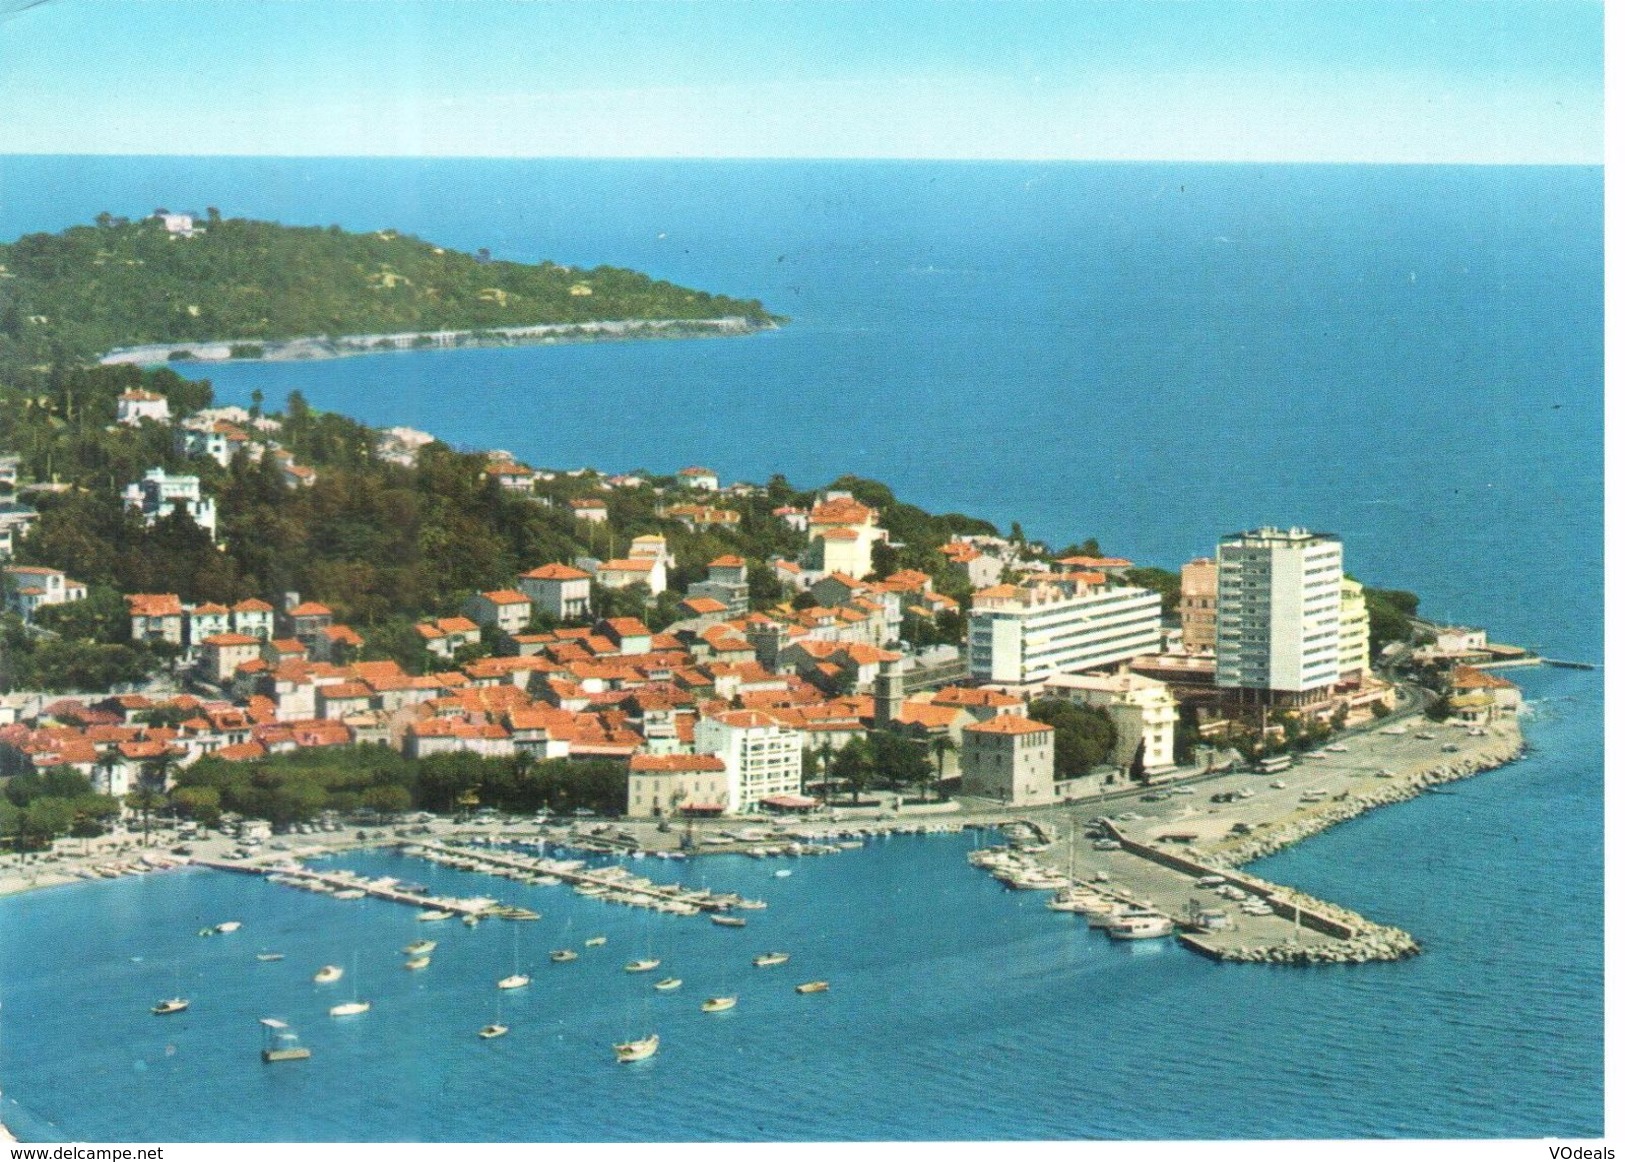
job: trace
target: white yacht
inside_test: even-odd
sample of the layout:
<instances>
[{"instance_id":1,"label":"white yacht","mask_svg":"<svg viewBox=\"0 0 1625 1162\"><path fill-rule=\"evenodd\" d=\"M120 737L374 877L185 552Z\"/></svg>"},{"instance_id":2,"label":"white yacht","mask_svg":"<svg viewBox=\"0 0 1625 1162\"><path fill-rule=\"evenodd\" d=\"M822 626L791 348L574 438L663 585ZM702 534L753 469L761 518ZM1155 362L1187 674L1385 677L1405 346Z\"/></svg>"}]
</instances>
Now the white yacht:
<instances>
[{"instance_id":1,"label":"white yacht","mask_svg":"<svg viewBox=\"0 0 1625 1162\"><path fill-rule=\"evenodd\" d=\"M1165 937L1171 935L1175 929L1174 922L1167 917L1158 915L1130 915L1123 917L1108 927L1107 931L1111 938L1129 940Z\"/></svg>"},{"instance_id":2,"label":"white yacht","mask_svg":"<svg viewBox=\"0 0 1625 1162\"><path fill-rule=\"evenodd\" d=\"M514 989L524 987L531 983L531 979L528 975L516 973L500 979L497 983L498 989Z\"/></svg>"},{"instance_id":3,"label":"white yacht","mask_svg":"<svg viewBox=\"0 0 1625 1162\"><path fill-rule=\"evenodd\" d=\"M332 983L341 979L344 974L343 968L335 965L325 965L313 977L314 982L320 984Z\"/></svg>"},{"instance_id":4,"label":"white yacht","mask_svg":"<svg viewBox=\"0 0 1625 1162\"><path fill-rule=\"evenodd\" d=\"M653 1056L657 1052L659 1045L659 1038L657 1034L651 1034L647 1037L614 1045L617 1061L622 1064L643 1060Z\"/></svg>"},{"instance_id":5,"label":"white yacht","mask_svg":"<svg viewBox=\"0 0 1625 1162\"><path fill-rule=\"evenodd\" d=\"M340 1017L360 1014L369 1011L371 1006L369 1001L359 1000L339 1004L331 1007L329 1011L331 1017Z\"/></svg>"}]
</instances>

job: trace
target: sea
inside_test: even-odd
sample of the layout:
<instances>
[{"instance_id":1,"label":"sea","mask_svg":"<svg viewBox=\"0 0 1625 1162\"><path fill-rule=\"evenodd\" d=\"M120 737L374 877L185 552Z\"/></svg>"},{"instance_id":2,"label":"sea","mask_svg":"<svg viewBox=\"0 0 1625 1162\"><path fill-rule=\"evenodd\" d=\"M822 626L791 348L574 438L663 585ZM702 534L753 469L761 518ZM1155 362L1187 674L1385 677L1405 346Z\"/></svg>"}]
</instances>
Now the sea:
<instances>
[{"instance_id":1,"label":"sea","mask_svg":"<svg viewBox=\"0 0 1625 1162\"><path fill-rule=\"evenodd\" d=\"M276 407L296 388L317 408L424 429L461 448L504 448L536 467L668 472L703 463L731 482L782 474L802 489L857 472L929 511L961 511L1058 546L1096 537L1105 552L1173 569L1237 529L1290 524L1341 534L1348 571L1368 583L1419 592L1423 612L1568 661L1603 661L1603 171L1595 168L846 162L506 161L6 157L0 160L0 239L164 207L364 230L391 228L505 259L632 267L683 285L759 300L789 323L753 337L404 353L321 362L209 366L219 400ZM965 864L978 835L895 837L823 859L639 861L638 872L767 898L743 931L637 912L367 851L333 864L531 904L543 920L447 930L428 970L402 972L398 949L428 929L401 906L312 896L226 873L195 871L43 890L0 902L0 1121L34 1139L542 1141L1453 1138L1599 1137L1603 1132L1603 679L1600 670L1514 670L1529 702L1524 760L1335 828L1252 867L1416 935L1425 954L1398 964L1296 969L1213 964L1164 941L1122 947ZM261 1065L258 1018L287 1019L314 1052L308 1063ZM617 1067L609 1044L655 1028L663 1042L651 1062ZM658 995L621 963L650 954L685 985ZM500 998L493 984L516 964L537 968L530 988ZM178 988L194 1002L186 1014L156 1020L147 1008ZM609 936L568 966L547 963L547 949ZM374 1006L356 1019L326 1016L355 989ZM737 992L731 1014L701 1015L700 998ZM790 965L756 970L751 954L789 949ZM509 1036L479 1041L500 1000ZM323 963L347 966L339 985L310 982ZM242 930L204 940L196 931L229 918ZM830 979L828 994L796 996L792 983Z\"/></svg>"}]
</instances>

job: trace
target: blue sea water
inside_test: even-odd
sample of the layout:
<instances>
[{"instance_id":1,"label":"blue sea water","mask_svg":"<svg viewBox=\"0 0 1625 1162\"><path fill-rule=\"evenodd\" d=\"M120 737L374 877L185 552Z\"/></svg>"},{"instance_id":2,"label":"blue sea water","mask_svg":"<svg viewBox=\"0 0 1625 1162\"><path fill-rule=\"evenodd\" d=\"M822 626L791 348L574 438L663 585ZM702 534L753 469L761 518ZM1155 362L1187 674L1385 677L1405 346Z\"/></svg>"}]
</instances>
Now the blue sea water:
<instances>
[{"instance_id":1,"label":"blue sea water","mask_svg":"<svg viewBox=\"0 0 1625 1162\"><path fill-rule=\"evenodd\" d=\"M1172 567L1239 527L1290 522L1341 532L1356 576L1422 592L1425 610L1561 656L1600 659L1602 617L1602 172L1592 169L843 163L461 162L9 158L0 163L0 238L163 205L362 229L389 227L502 257L630 266L692 286L760 300L793 323L747 339L466 351L209 369L221 399L302 391L318 407L424 428L465 447L504 446L534 464L670 471L696 461L747 480L782 472L803 488L855 470L931 510L960 509L1059 543L1096 535L1108 551ZM767 864L714 859L683 870L775 901L745 933L621 912L537 888L542 923L452 932L428 973L407 975L390 963L415 926L401 908L330 901L207 873L54 890L0 902L0 1076L3 1119L26 1135L198 1139L1184 1138L1599 1135L1602 1130L1602 678L1594 673L1525 670L1532 754L1520 763L1343 826L1256 866L1262 872L1415 932L1427 954L1399 965L1306 971L1217 966L1174 949L1118 948L971 871L956 839L891 840L765 881ZM543 968L500 1042L478 1043L516 927L525 952L563 940L608 931L615 960ZM688 985L673 997L648 995L664 1044L649 1067L615 1069L605 1047L639 1025L644 987L617 966L640 943L658 945ZM330 1021L308 973L354 955L375 1011L348 1024ZM317 1052L308 1065L267 1071L254 1054L254 1017L292 1016ZM147 1015L179 964L195 1008L163 1023ZM778 944L797 951L788 978L748 969L747 953ZM698 992L736 986L744 999L728 1019L700 1019ZM795 998L788 983L817 974L837 982L827 997ZM236 937L197 940L199 924L244 918ZM265 942L290 953L265 966L246 953ZM395 868L391 856L353 856L351 866ZM414 864L405 878L459 876Z\"/></svg>"}]
</instances>

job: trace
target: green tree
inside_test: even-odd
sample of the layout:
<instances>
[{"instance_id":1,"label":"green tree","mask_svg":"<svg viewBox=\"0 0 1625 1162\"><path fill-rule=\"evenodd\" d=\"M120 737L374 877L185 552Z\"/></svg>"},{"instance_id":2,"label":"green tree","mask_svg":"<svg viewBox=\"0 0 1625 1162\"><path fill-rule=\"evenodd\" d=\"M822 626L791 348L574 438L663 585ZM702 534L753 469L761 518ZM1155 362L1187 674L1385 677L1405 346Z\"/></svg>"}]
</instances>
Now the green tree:
<instances>
[{"instance_id":1,"label":"green tree","mask_svg":"<svg viewBox=\"0 0 1625 1162\"><path fill-rule=\"evenodd\" d=\"M1040 699L1031 704L1030 715L1034 720L1047 723L1055 728L1055 772L1057 779L1071 779L1086 775L1095 767L1107 761L1116 747L1116 730L1109 715L1100 708L1078 705L1062 699Z\"/></svg>"},{"instance_id":2,"label":"green tree","mask_svg":"<svg viewBox=\"0 0 1625 1162\"><path fill-rule=\"evenodd\" d=\"M852 802L856 805L860 793L871 786L875 768L869 747L862 738L853 736L836 755L830 773L833 779L846 782L852 793Z\"/></svg>"}]
</instances>

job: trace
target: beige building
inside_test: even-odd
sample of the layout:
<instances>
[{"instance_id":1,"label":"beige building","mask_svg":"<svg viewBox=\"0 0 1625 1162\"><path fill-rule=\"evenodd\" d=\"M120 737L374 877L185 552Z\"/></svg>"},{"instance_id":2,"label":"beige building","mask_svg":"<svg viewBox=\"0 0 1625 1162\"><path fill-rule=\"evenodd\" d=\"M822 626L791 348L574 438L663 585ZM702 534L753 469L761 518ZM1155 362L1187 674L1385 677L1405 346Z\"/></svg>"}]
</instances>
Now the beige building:
<instances>
[{"instance_id":1,"label":"beige building","mask_svg":"<svg viewBox=\"0 0 1625 1162\"><path fill-rule=\"evenodd\" d=\"M530 599L523 593L512 590L499 590L472 595L465 604L465 612L469 618L481 625L493 625L502 632L511 635L519 633L529 624L532 613Z\"/></svg>"},{"instance_id":2,"label":"beige building","mask_svg":"<svg viewBox=\"0 0 1625 1162\"><path fill-rule=\"evenodd\" d=\"M685 814L720 814L726 807L729 792L727 767L722 757L706 754L637 754L630 758L626 815L631 818L667 817Z\"/></svg>"},{"instance_id":3,"label":"beige building","mask_svg":"<svg viewBox=\"0 0 1625 1162\"><path fill-rule=\"evenodd\" d=\"M1342 581L1340 608L1339 664L1341 682L1359 682L1368 669L1370 641L1370 621L1362 583L1346 576Z\"/></svg>"},{"instance_id":4,"label":"beige building","mask_svg":"<svg viewBox=\"0 0 1625 1162\"><path fill-rule=\"evenodd\" d=\"M1192 653L1210 653L1215 650L1217 641L1216 626L1218 591L1218 566L1211 558L1199 558L1186 563L1181 570L1181 591L1180 614L1183 643L1186 651Z\"/></svg>"},{"instance_id":5,"label":"beige building","mask_svg":"<svg viewBox=\"0 0 1625 1162\"><path fill-rule=\"evenodd\" d=\"M1002 715L964 728L960 758L961 786L963 794L995 799L1012 806L1025 806L1056 802L1057 795L1054 773L1054 731L1052 727L1018 715Z\"/></svg>"},{"instance_id":6,"label":"beige building","mask_svg":"<svg viewBox=\"0 0 1625 1162\"><path fill-rule=\"evenodd\" d=\"M1111 761L1121 769L1128 770L1143 744L1141 760L1147 773L1155 775L1174 768L1174 738L1179 716L1178 704L1165 683L1124 669L1117 672L1057 675L1046 682L1046 689L1054 695L1080 704L1104 709L1110 716L1117 733L1117 745Z\"/></svg>"},{"instance_id":7,"label":"beige building","mask_svg":"<svg viewBox=\"0 0 1625 1162\"><path fill-rule=\"evenodd\" d=\"M202 639L201 665L208 680L218 685L223 685L231 680L240 665L259 658L262 644L259 639L245 634L221 633Z\"/></svg>"},{"instance_id":8,"label":"beige building","mask_svg":"<svg viewBox=\"0 0 1625 1162\"><path fill-rule=\"evenodd\" d=\"M872 553L874 544L886 542L886 530L878 526L878 517L875 511L846 494L834 494L824 502L814 507L809 514L809 566L823 573L841 572L859 580L872 572Z\"/></svg>"}]
</instances>

